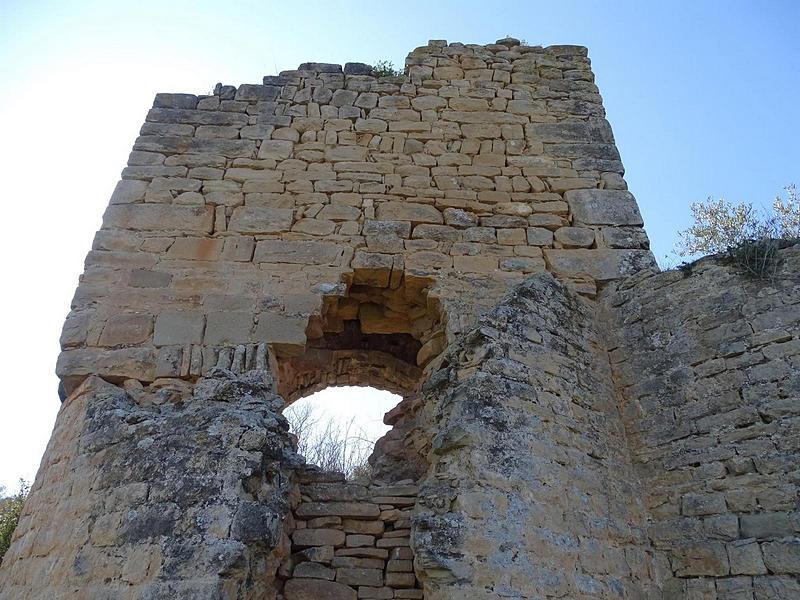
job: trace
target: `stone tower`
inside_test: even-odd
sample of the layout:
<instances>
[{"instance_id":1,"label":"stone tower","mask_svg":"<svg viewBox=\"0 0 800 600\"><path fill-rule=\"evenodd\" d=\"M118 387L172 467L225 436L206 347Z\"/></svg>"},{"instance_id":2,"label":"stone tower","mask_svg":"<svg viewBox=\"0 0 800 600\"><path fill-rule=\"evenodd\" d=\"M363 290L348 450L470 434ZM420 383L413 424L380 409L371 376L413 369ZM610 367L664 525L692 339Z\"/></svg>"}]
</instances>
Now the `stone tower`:
<instances>
[{"instance_id":1,"label":"stone tower","mask_svg":"<svg viewBox=\"0 0 800 600\"><path fill-rule=\"evenodd\" d=\"M217 85L212 96L158 93L97 233L62 333L58 368L64 399L51 441L0 574L0 598L9 599L197 600L642 598L775 600L800 596L798 485L800 438L800 290L796 283L800 252L784 249L781 275L769 284L745 280L730 267L710 259L684 271L658 273L582 46L532 47L506 39L485 46L433 41L409 53L403 76L376 78L368 65L308 63L257 84ZM353 481L305 464L280 412L294 400L331 385L370 385L400 393L404 400L385 417L393 429L375 445L371 478Z\"/></svg>"}]
</instances>

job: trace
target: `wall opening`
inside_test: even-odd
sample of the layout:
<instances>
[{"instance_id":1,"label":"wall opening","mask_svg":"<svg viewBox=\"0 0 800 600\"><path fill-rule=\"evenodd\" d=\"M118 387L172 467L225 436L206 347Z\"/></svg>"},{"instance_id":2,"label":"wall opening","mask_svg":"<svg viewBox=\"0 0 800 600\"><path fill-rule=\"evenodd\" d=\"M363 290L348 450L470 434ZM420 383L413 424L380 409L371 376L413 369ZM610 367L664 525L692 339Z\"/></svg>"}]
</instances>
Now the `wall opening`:
<instances>
[{"instance_id":1,"label":"wall opening","mask_svg":"<svg viewBox=\"0 0 800 600\"><path fill-rule=\"evenodd\" d=\"M445 348L445 324L438 299L427 293L432 279L389 270L385 273L376 269L357 269L324 294L320 314L310 316L306 330L306 344L302 347L284 348L275 355L279 391L289 404L300 398L330 386L370 386L406 397L416 393L423 380L424 370Z\"/></svg>"},{"instance_id":2,"label":"wall opening","mask_svg":"<svg viewBox=\"0 0 800 600\"><path fill-rule=\"evenodd\" d=\"M388 433L391 427L385 423L384 416L397 406L402 400L401 396L387 391L365 386L329 387L297 400L285 409L284 414L289 421L292 433L297 437L298 452L305 457L307 463L317 466L326 471L338 471L343 473L348 480L362 480L371 478L372 469L368 459L373 452L377 441Z\"/></svg>"}]
</instances>

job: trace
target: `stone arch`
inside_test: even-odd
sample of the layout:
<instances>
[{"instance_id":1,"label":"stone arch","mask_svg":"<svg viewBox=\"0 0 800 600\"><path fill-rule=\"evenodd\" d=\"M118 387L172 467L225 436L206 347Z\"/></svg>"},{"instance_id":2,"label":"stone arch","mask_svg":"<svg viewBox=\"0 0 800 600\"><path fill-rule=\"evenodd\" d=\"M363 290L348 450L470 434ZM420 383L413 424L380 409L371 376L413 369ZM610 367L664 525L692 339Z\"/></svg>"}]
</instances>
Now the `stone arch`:
<instances>
[{"instance_id":1,"label":"stone arch","mask_svg":"<svg viewBox=\"0 0 800 600\"><path fill-rule=\"evenodd\" d=\"M376 479L391 481L419 478L425 469L426 462L421 450L426 444L415 418L420 406L420 388L446 345L447 317L441 303L431 290L435 281L429 277L391 268L372 267L354 269L342 277L341 283L324 290L320 312L309 316L305 331L305 344L273 345L271 355L278 391L288 406L299 399L331 386L368 386L398 394L402 399L384 418L384 423L393 427L377 441L369 460Z\"/></svg>"},{"instance_id":2,"label":"stone arch","mask_svg":"<svg viewBox=\"0 0 800 600\"><path fill-rule=\"evenodd\" d=\"M302 397L330 386L343 385L365 385L393 392L405 397L417 392L428 366L444 349L446 317L437 298L428 292L434 282L432 278L399 271L357 268L342 277L341 284L330 287L323 292L320 313L309 316L305 330L305 344L272 345L272 353L279 392L289 404Z\"/></svg>"}]
</instances>

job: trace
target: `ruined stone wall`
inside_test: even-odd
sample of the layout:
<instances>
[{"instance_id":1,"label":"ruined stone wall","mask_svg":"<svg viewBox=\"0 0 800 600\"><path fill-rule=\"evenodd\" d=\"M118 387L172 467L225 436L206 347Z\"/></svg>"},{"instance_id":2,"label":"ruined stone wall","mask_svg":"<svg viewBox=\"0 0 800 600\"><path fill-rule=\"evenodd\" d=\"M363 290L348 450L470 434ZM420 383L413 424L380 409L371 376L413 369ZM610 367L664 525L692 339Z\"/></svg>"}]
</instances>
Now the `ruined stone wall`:
<instances>
[{"instance_id":1,"label":"ruined stone wall","mask_svg":"<svg viewBox=\"0 0 800 600\"><path fill-rule=\"evenodd\" d=\"M610 323L615 338L610 355L619 389L618 399L651 522L647 531L659 558L666 598L701 598L774 600L800 597L800 280L800 246L782 250L783 265L772 282L747 279L733 266L708 258L688 269L636 276L612 288L605 299L614 318Z\"/></svg>"},{"instance_id":2,"label":"ruined stone wall","mask_svg":"<svg viewBox=\"0 0 800 600\"><path fill-rule=\"evenodd\" d=\"M293 451L286 421L279 413L284 401L274 393L272 377L262 370L236 376L229 372L216 372L193 387L125 390L92 376L63 404L55 430L17 528L14 542L2 561L0 596L4 600L57 600L69 598L139 600L162 598L259 600L276 596L276 572L289 548L291 505L299 500L293 470L303 463Z\"/></svg>"},{"instance_id":3,"label":"ruined stone wall","mask_svg":"<svg viewBox=\"0 0 800 600\"><path fill-rule=\"evenodd\" d=\"M595 304L580 297L547 274L538 274L518 286L444 353L441 369L425 384L424 422L430 424L429 470L423 478L411 533L417 571L429 600L460 598L652 598L658 591L646 529L642 492L629 459Z\"/></svg>"},{"instance_id":4,"label":"ruined stone wall","mask_svg":"<svg viewBox=\"0 0 800 600\"><path fill-rule=\"evenodd\" d=\"M316 470L307 470L299 473L301 501L294 512L296 528L292 536L292 554L285 560L280 572L284 578L283 593L287 600L302 600L306 598L326 598L348 600L359 598L389 599L393 598L423 599L423 591L414 573L410 537L411 517L418 489L412 480L400 481L393 485L372 484L368 481L345 481L341 473L332 473Z\"/></svg>"},{"instance_id":5,"label":"ruined stone wall","mask_svg":"<svg viewBox=\"0 0 800 600\"><path fill-rule=\"evenodd\" d=\"M423 281L444 311L443 323L450 340L527 274L548 270L591 296L597 285L653 264L638 209L622 178L623 169L584 48L575 46L527 47L511 39L484 46L431 42L409 54L405 76L376 79L365 65L302 64L299 69L264 78L263 84L217 85L213 95L158 94L143 126L93 244L61 338L63 350L56 368L69 394L88 374L149 382L161 377L197 378L215 366L229 368L234 360L252 365L252 349L265 342L278 355L296 355L321 332L309 325L330 299L342 293L342 283L395 289L404 280ZM418 329L414 334L422 345L443 334L443 329ZM391 307L377 306L377 316L391 316Z\"/></svg>"}]
</instances>

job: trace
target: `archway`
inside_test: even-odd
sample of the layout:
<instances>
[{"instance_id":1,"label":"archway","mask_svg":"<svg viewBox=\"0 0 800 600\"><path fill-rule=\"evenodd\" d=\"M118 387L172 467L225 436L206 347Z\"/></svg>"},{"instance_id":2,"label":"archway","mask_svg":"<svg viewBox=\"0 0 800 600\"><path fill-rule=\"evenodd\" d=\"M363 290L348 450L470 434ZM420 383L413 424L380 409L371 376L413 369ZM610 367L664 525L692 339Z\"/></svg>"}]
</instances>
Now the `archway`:
<instances>
[{"instance_id":1,"label":"archway","mask_svg":"<svg viewBox=\"0 0 800 600\"><path fill-rule=\"evenodd\" d=\"M419 409L419 391L427 372L445 347L445 319L438 300L430 293L431 278L388 268L359 268L347 275L339 285L331 286L324 295L321 312L308 318L305 346L282 347L275 349L274 358L279 392L289 406L299 399L332 386L367 386L394 393L403 398L383 417L384 424L394 427L379 439L369 459L372 477L380 481L416 479L424 469L423 448L426 443L416 426L414 417Z\"/></svg>"}]
</instances>

